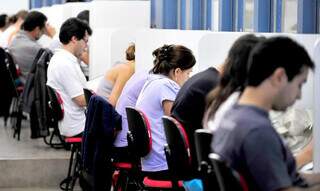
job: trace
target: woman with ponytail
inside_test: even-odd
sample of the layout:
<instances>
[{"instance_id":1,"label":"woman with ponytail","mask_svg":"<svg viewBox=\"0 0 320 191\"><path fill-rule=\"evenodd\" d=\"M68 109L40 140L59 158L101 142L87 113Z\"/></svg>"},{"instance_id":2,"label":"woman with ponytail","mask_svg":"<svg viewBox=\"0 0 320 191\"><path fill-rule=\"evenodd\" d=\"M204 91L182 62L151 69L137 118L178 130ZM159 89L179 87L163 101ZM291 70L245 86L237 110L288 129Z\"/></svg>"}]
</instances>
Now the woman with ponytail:
<instances>
[{"instance_id":1,"label":"woman with ponytail","mask_svg":"<svg viewBox=\"0 0 320 191\"><path fill-rule=\"evenodd\" d=\"M142 159L142 169L148 176L159 179L164 179L168 178L168 168L163 148L166 143L165 135L162 121L161 119L164 114L170 116L171 108L178 92L180 88L189 77L191 71L196 62L195 58L191 50L181 45L165 45L153 51L154 61L154 66L150 72L147 81L144 85L136 103L136 108L144 112L149 120L151 126L152 142L152 148L149 154Z\"/></svg>"}]
</instances>

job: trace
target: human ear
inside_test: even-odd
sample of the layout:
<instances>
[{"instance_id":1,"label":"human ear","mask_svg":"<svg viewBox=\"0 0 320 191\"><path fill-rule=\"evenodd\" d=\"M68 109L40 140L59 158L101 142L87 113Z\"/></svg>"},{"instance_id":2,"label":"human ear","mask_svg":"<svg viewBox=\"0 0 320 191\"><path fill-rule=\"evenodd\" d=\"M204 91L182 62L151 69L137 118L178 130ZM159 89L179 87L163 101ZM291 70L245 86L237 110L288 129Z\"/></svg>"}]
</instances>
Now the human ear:
<instances>
[{"instance_id":1,"label":"human ear","mask_svg":"<svg viewBox=\"0 0 320 191\"><path fill-rule=\"evenodd\" d=\"M72 35L71 40L73 43L79 40L74 36L73 37Z\"/></svg>"},{"instance_id":2,"label":"human ear","mask_svg":"<svg viewBox=\"0 0 320 191\"><path fill-rule=\"evenodd\" d=\"M273 73L271 77L272 84L275 85L279 85L287 81L287 76L285 71L284 68L280 67L281 68L277 68Z\"/></svg>"},{"instance_id":3,"label":"human ear","mask_svg":"<svg viewBox=\"0 0 320 191\"><path fill-rule=\"evenodd\" d=\"M180 68L176 68L175 70L174 68L174 73L175 75L179 75L182 71Z\"/></svg>"}]
</instances>

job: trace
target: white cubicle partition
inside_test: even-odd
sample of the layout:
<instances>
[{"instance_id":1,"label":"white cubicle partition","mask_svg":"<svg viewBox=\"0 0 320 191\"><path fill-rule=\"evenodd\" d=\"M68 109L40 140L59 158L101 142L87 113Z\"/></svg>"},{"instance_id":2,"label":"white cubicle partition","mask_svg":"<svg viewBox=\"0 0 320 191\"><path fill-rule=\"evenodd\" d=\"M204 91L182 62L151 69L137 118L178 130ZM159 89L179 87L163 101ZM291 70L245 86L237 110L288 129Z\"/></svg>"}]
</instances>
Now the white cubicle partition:
<instances>
[{"instance_id":1,"label":"white cubicle partition","mask_svg":"<svg viewBox=\"0 0 320 191\"><path fill-rule=\"evenodd\" d=\"M96 29L91 37L89 42L90 46L90 69L89 73L90 79L94 79L104 74L106 70L116 63L125 61L125 52L130 43L135 42L135 38L136 30L127 28L119 29L109 29Z\"/></svg>"},{"instance_id":2,"label":"white cubicle partition","mask_svg":"<svg viewBox=\"0 0 320 191\"><path fill-rule=\"evenodd\" d=\"M194 72L198 72L199 58L199 43L204 36L211 32L205 31L178 30L153 29L146 30L142 30L137 33L136 44L136 71L143 70L149 70L152 68L154 59L151 53L156 49L166 44L179 44L187 47L192 50L197 62L193 70Z\"/></svg>"},{"instance_id":3,"label":"white cubicle partition","mask_svg":"<svg viewBox=\"0 0 320 191\"><path fill-rule=\"evenodd\" d=\"M93 34L90 40L90 70L89 75L91 80L100 76L115 63L120 61L120 62L125 60L124 53L130 42L135 42L135 33L138 29L149 28L150 24L150 1L138 1L121 0L117 1L92 1L90 4L90 25L93 30Z\"/></svg>"},{"instance_id":4,"label":"white cubicle partition","mask_svg":"<svg viewBox=\"0 0 320 191\"><path fill-rule=\"evenodd\" d=\"M314 98L315 113L314 111L315 125L314 123L315 128L313 129L314 143L314 150L313 154L314 164L314 171L319 173L320 171L320 122L320 37L319 37L316 42L314 48L314 54L313 52L314 59L316 66L314 77L314 94L315 100Z\"/></svg>"},{"instance_id":5,"label":"white cubicle partition","mask_svg":"<svg viewBox=\"0 0 320 191\"><path fill-rule=\"evenodd\" d=\"M209 33L203 37L199 43L199 59L198 57L199 65L199 71L203 71L209 67L216 67L224 63L225 58L226 59L228 52L234 41L242 35L247 33L235 32L211 32Z\"/></svg>"},{"instance_id":6,"label":"white cubicle partition","mask_svg":"<svg viewBox=\"0 0 320 191\"><path fill-rule=\"evenodd\" d=\"M149 28L150 24L150 1L130 1L120 0L118 1L92 1L90 4L90 24L94 29L101 28L111 28L124 27L131 28L129 27L136 28Z\"/></svg>"},{"instance_id":7,"label":"white cubicle partition","mask_svg":"<svg viewBox=\"0 0 320 191\"><path fill-rule=\"evenodd\" d=\"M90 4L92 3L88 2L84 2L78 3L80 2L75 2L73 3L57 4L50 7L47 7L48 11L45 13L48 18L48 22L53 26L54 26L58 34L60 30L60 28L61 26L64 21L71 17L76 17L78 13L79 13L84 10L89 10Z\"/></svg>"},{"instance_id":8,"label":"white cubicle partition","mask_svg":"<svg viewBox=\"0 0 320 191\"><path fill-rule=\"evenodd\" d=\"M48 7L44 7L37 9L33 9L40 12L41 12L46 15L48 19L48 23L54 27L56 31L56 36L55 34L54 38L58 38L60 29L61 26L64 21L71 17L76 17L78 13L79 13L84 10L88 9L88 7L89 3L81 3L75 2L77 3L73 3L59 4ZM47 47L51 44L51 40L48 36L44 35L38 41L43 47Z\"/></svg>"}]
</instances>

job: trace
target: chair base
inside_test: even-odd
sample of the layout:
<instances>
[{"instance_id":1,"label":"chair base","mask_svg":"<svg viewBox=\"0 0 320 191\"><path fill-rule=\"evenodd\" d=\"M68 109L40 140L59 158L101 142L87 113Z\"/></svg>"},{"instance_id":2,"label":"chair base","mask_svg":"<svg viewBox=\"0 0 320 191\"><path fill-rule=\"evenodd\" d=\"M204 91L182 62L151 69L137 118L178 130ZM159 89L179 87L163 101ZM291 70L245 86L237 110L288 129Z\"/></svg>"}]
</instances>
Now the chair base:
<instances>
[{"instance_id":1,"label":"chair base","mask_svg":"<svg viewBox=\"0 0 320 191\"><path fill-rule=\"evenodd\" d=\"M65 142L71 144L71 154L69 162L68 172L67 173L67 177L60 183L60 187L62 190L69 191L69 190L72 191L78 178L80 177L82 168L81 167L81 152L80 154L81 148L81 144L82 138L80 137L70 137L72 138L67 138L66 137Z\"/></svg>"}]
</instances>

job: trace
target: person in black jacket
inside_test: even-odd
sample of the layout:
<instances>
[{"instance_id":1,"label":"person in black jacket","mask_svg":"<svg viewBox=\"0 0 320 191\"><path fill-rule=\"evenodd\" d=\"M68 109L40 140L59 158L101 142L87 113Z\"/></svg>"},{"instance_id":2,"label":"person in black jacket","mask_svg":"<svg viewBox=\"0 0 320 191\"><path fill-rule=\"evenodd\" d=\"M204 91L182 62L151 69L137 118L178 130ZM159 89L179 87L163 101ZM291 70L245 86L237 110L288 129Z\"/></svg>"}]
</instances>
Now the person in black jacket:
<instances>
[{"instance_id":1,"label":"person in black jacket","mask_svg":"<svg viewBox=\"0 0 320 191\"><path fill-rule=\"evenodd\" d=\"M114 139L115 131L121 129L121 115L116 112L112 105L100 96L93 95L90 99L87 112L87 117L85 127L83 134L82 145L82 158L83 168L87 174L92 177L93 181L93 190L96 191L106 190L110 190L111 186L111 182L113 170L111 166L111 162L112 150Z\"/></svg>"},{"instance_id":2,"label":"person in black jacket","mask_svg":"<svg viewBox=\"0 0 320 191\"><path fill-rule=\"evenodd\" d=\"M206 96L211 90L215 88L218 83L219 79L219 71L212 66L204 71L200 72L188 79L186 83L182 86L174 102L173 106L171 110L171 115L175 118L181 123L182 123L189 139L191 152L191 156L195 159L195 151L194 138L193 134L196 129L202 128L202 119L204 114L205 108L205 100ZM193 171L196 171L197 167L197 160L192 160Z\"/></svg>"}]
</instances>

